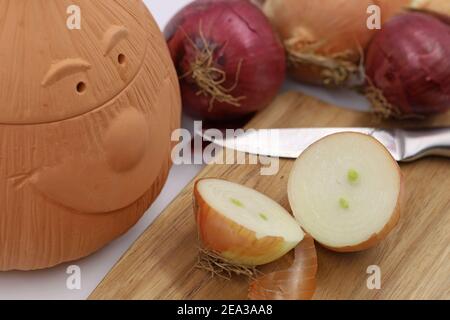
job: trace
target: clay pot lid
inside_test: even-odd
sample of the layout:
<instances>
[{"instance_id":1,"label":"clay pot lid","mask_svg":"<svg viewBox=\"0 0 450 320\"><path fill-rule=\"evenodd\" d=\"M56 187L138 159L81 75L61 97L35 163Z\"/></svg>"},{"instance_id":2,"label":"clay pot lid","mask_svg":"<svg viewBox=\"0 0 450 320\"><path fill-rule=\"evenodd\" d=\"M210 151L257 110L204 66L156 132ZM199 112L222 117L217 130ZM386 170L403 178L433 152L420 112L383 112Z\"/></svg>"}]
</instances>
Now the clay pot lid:
<instances>
[{"instance_id":1,"label":"clay pot lid","mask_svg":"<svg viewBox=\"0 0 450 320\"><path fill-rule=\"evenodd\" d=\"M148 21L145 16L141 1L118 0L114 1L101 1L79 0L77 4L81 10L81 30L70 30L67 26L67 8L74 3L64 0L38 0L34 1L0 1L0 124L33 124L54 122L76 117L103 106L126 90L141 69L146 53L150 51L147 31Z\"/></svg>"}]
</instances>

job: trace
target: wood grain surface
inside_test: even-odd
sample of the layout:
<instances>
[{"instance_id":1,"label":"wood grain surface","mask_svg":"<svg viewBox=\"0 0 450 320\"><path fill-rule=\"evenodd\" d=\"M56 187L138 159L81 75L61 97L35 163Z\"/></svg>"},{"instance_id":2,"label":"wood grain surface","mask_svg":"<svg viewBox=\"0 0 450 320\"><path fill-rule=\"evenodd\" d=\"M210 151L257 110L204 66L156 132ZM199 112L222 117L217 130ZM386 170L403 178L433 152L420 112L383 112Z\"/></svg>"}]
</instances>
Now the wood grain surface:
<instances>
[{"instance_id":1,"label":"wood grain surface","mask_svg":"<svg viewBox=\"0 0 450 320\"><path fill-rule=\"evenodd\" d=\"M334 253L318 246L318 259L319 263L318 286L314 299L450 299L450 159L430 158L413 163L401 165L406 182L406 204L399 224L386 240L373 249L361 253L345 254ZM248 279L238 277L228 280L213 278L206 272L196 269L198 246L197 234L192 207L192 182L182 192L133 245L91 295L90 299L243 299L247 297ZM248 128L308 127L326 126L375 126L373 115L341 109L297 93L290 92L281 96L267 109L258 115L248 124ZM198 177L220 177L252 187L268 195L290 210L287 195L287 181L293 160L281 160L279 174L272 176L260 176L260 165L210 165L203 170ZM382 281L380 290L368 290L366 283L369 276L366 271L371 264L381 267ZM450 125L450 114L420 123L424 126L437 125ZM379 123L380 126L400 125L395 123ZM402 126L417 126L418 123L408 122Z\"/></svg>"}]
</instances>

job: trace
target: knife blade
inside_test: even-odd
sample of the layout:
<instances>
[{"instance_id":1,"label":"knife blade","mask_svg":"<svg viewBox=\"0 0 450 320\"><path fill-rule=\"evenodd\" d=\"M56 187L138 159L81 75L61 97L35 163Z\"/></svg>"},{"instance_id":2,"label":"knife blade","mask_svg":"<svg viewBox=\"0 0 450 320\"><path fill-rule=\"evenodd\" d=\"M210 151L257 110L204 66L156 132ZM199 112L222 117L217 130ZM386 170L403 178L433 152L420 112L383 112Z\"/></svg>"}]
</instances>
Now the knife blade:
<instances>
[{"instance_id":1,"label":"knife blade","mask_svg":"<svg viewBox=\"0 0 450 320\"><path fill-rule=\"evenodd\" d=\"M331 134L346 132L356 132L369 135L373 137L382 143L397 161L407 162L412 161L428 156L439 156L450 157L450 127L446 128L438 128L413 130L393 129L367 128L297 128L275 129L249 129L241 132L230 134L227 132L226 137L222 138L215 135L209 135L208 131L202 132L196 132L206 140L222 147L247 153L271 157L290 158L298 158L302 152L315 142Z\"/></svg>"}]
</instances>

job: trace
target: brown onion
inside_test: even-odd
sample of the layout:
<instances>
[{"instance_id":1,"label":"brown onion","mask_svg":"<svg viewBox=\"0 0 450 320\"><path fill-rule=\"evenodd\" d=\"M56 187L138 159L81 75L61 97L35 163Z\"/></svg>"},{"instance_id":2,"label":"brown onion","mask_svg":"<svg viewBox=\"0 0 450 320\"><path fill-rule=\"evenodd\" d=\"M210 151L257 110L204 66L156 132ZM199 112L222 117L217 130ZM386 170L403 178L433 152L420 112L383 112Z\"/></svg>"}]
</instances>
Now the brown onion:
<instances>
[{"instance_id":1,"label":"brown onion","mask_svg":"<svg viewBox=\"0 0 450 320\"><path fill-rule=\"evenodd\" d=\"M316 287L317 255L313 238L304 234L297 221L280 205L266 196L250 188L221 179L205 178L197 181L194 186L194 211L200 239L202 245L200 258L197 267L228 279L234 274L251 277L248 298L261 300L272 299L287 299L291 300L310 299L313 295ZM295 248L295 259L286 253ZM257 271L256 266L261 266Z\"/></svg>"},{"instance_id":2,"label":"brown onion","mask_svg":"<svg viewBox=\"0 0 450 320\"><path fill-rule=\"evenodd\" d=\"M380 6L382 22L386 21L396 13L409 4L410 0L323 0L319 1L303 0L264 0L263 9L281 36L288 54L289 68L293 77L303 82L333 86L347 85L351 79L360 74L360 64L361 54L369 43L375 32L367 27L368 7L375 4Z\"/></svg>"},{"instance_id":3,"label":"brown onion","mask_svg":"<svg viewBox=\"0 0 450 320\"><path fill-rule=\"evenodd\" d=\"M266 264L275 261L297 246L304 239L304 234L296 220L280 205L268 197L250 188L223 179L205 178L197 181L194 186L194 208L199 236L202 243L203 253L217 262L218 260L232 268L252 267Z\"/></svg>"},{"instance_id":4,"label":"brown onion","mask_svg":"<svg viewBox=\"0 0 450 320\"><path fill-rule=\"evenodd\" d=\"M275 97L285 78L285 57L283 48L268 20L257 6L246 0L197 0L180 11L170 22L165 31L171 54L179 75L183 101L185 111L193 116L211 120L227 120L241 118L246 115L260 110L268 105Z\"/></svg>"},{"instance_id":5,"label":"brown onion","mask_svg":"<svg viewBox=\"0 0 450 320\"><path fill-rule=\"evenodd\" d=\"M385 24L383 28L374 39L367 51L366 72L368 80L367 94L373 105L375 111L387 117L391 116L403 118L408 117L422 116L447 111L450 105L450 26L433 16L422 13L409 13L396 17Z\"/></svg>"}]
</instances>

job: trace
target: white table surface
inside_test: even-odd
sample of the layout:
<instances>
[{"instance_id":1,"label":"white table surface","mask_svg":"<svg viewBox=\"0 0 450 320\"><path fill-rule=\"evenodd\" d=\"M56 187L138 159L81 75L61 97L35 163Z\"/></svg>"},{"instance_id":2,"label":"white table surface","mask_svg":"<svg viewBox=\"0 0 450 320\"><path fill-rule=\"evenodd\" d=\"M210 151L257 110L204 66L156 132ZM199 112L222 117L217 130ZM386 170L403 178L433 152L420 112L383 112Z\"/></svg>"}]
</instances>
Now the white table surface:
<instances>
[{"instance_id":1,"label":"white table surface","mask_svg":"<svg viewBox=\"0 0 450 320\"><path fill-rule=\"evenodd\" d=\"M165 208L196 175L203 166L187 165L173 167L166 185L161 195L135 227L126 234L95 254L81 260L45 270L26 272L0 272L0 299L86 299L108 272L131 245ZM283 90L298 90L319 97L324 100L340 105L362 110L367 109L368 105L365 99L347 91L327 91L313 87L301 86L287 82ZM153 0L144 0L162 28L174 13L191 0L173 0L169 1ZM68 266L75 264L81 268L81 290L70 290L66 288L66 281L68 277L66 270ZM185 117L182 125L189 128L193 121Z\"/></svg>"}]
</instances>

